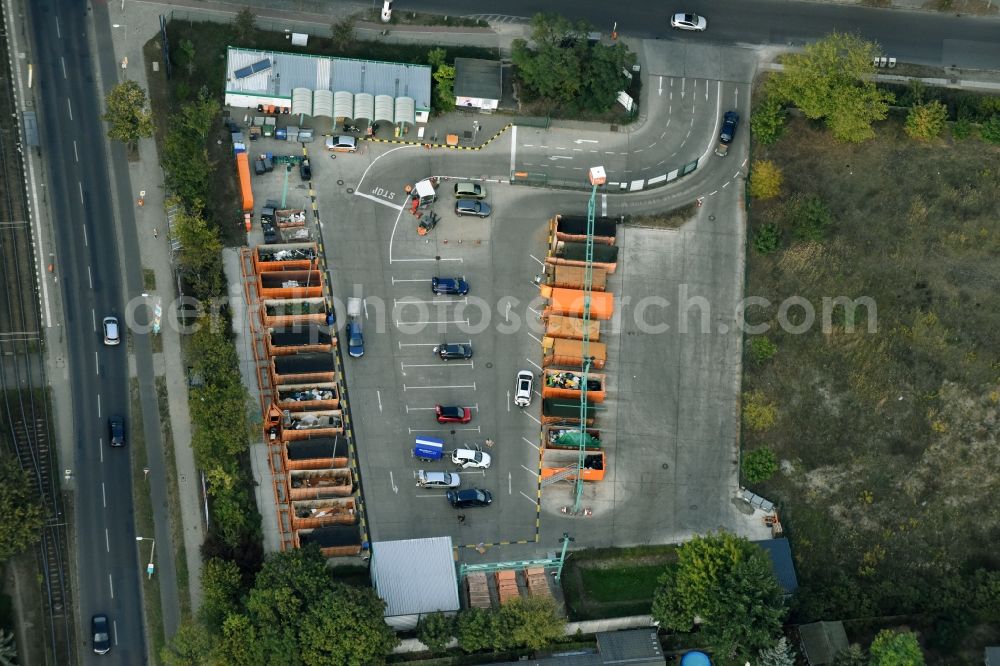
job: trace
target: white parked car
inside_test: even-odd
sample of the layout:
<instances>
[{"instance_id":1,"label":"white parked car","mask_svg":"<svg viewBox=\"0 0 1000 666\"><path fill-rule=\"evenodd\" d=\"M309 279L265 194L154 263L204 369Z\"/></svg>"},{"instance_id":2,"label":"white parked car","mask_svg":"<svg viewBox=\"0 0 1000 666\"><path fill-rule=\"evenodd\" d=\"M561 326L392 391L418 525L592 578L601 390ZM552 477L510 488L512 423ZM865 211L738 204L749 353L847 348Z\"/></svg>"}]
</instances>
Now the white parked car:
<instances>
[{"instance_id":1,"label":"white parked car","mask_svg":"<svg viewBox=\"0 0 1000 666\"><path fill-rule=\"evenodd\" d=\"M522 408L530 406L532 398L532 391L534 375L531 371L526 370L522 370L517 373L516 387L514 401L515 405Z\"/></svg>"},{"instance_id":2,"label":"white parked car","mask_svg":"<svg viewBox=\"0 0 1000 666\"><path fill-rule=\"evenodd\" d=\"M491 458L488 454L481 451L460 448L455 450L452 454L452 463L459 465L463 468L475 468L486 469L490 467L491 462Z\"/></svg>"},{"instance_id":3,"label":"white parked car","mask_svg":"<svg viewBox=\"0 0 1000 666\"><path fill-rule=\"evenodd\" d=\"M675 29L694 31L705 31L707 27L707 22L705 18L693 13L676 13L671 17L670 22L671 27Z\"/></svg>"},{"instance_id":4,"label":"white parked car","mask_svg":"<svg viewBox=\"0 0 1000 666\"><path fill-rule=\"evenodd\" d=\"M103 326L103 336L105 345L114 346L120 344L120 336L119 323L117 317L109 316L104 318L102 322Z\"/></svg>"}]
</instances>

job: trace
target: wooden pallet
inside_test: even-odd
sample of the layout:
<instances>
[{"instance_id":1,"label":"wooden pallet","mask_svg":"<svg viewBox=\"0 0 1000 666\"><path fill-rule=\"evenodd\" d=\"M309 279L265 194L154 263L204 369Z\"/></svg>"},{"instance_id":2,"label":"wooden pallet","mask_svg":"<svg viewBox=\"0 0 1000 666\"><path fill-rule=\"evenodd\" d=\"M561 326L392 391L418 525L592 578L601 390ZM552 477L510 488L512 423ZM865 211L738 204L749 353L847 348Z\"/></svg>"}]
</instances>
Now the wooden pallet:
<instances>
[{"instance_id":1,"label":"wooden pallet","mask_svg":"<svg viewBox=\"0 0 1000 666\"><path fill-rule=\"evenodd\" d=\"M466 582L469 599L469 606L477 608L488 609L492 607L486 574L482 572L477 573L471 573L466 576Z\"/></svg>"},{"instance_id":2,"label":"wooden pallet","mask_svg":"<svg viewBox=\"0 0 1000 666\"><path fill-rule=\"evenodd\" d=\"M529 594L533 596L542 596L551 598L552 594L547 577L543 568L539 567L526 568L526 581Z\"/></svg>"},{"instance_id":3,"label":"wooden pallet","mask_svg":"<svg viewBox=\"0 0 1000 666\"><path fill-rule=\"evenodd\" d=\"M502 605L512 599L520 597L520 593L518 588L516 571L511 570L496 571L495 578L498 590L499 600L500 604Z\"/></svg>"}]
</instances>

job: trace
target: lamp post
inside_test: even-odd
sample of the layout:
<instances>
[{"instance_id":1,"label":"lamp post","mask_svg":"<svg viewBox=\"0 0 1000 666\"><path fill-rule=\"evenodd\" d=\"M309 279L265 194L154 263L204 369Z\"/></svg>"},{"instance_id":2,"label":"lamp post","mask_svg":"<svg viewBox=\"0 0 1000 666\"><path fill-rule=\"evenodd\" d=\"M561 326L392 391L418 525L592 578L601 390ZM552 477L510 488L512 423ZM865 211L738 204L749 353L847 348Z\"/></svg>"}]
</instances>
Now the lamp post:
<instances>
[{"instance_id":1,"label":"lamp post","mask_svg":"<svg viewBox=\"0 0 1000 666\"><path fill-rule=\"evenodd\" d=\"M153 560L155 549L155 538L148 538L137 536L135 541L140 542L146 540L151 541L152 543L149 562L146 569L148 579L152 579L151 578L155 571L155 566Z\"/></svg>"}]
</instances>

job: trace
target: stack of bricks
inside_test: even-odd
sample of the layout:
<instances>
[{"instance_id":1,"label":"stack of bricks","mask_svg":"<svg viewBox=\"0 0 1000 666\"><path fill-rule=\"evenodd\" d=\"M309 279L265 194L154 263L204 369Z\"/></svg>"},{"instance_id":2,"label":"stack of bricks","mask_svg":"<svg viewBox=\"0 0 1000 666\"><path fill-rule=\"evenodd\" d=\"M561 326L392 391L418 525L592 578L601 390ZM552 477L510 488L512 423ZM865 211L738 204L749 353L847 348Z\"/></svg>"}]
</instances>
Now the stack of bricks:
<instances>
[{"instance_id":1,"label":"stack of bricks","mask_svg":"<svg viewBox=\"0 0 1000 666\"><path fill-rule=\"evenodd\" d=\"M527 587L530 595L537 596L551 597L552 595L544 569L540 567L526 568L526 577Z\"/></svg>"},{"instance_id":2,"label":"stack of bricks","mask_svg":"<svg viewBox=\"0 0 1000 666\"><path fill-rule=\"evenodd\" d=\"M515 570L505 570L496 572L495 577L499 595L499 601L501 605L512 599L520 597Z\"/></svg>"},{"instance_id":3,"label":"stack of bricks","mask_svg":"<svg viewBox=\"0 0 1000 666\"><path fill-rule=\"evenodd\" d=\"M466 581L468 591L470 607L489 609L491 608L491 603L486 573L480 572L467 574Z\"/></svg>"}]
</instances>

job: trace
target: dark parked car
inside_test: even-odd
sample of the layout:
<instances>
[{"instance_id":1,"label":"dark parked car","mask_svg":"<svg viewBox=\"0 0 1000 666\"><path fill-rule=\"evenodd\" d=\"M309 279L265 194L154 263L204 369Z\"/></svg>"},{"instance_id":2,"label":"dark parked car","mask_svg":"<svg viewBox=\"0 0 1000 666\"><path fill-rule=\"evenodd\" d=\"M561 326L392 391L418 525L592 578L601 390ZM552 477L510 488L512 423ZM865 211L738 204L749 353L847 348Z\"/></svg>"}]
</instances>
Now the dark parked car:
<instances>
[{"instance_id":1,"label":"dark parked car","mask_svg":"<svg viewBox=\"0 0 1000 666\"><path fill-rule=\"evenodd\" d=\"M354 321L350 321L347 325L348 348L350 357L358 358L364 356L364 344L361 323Z\"/></svg>"},{"instance_id":2,"label":"dark parked car","mask_svg":"<svg viewBox=\"0 0 1000 666\"><path fill-rule=\"evenodd\" d=\"M448 500L454 508L484 507L492 504L492 496L490 492L486 490L475 488L461 490L449 490L446 494Z\"/></svg>"},{"instance_id":3,"label":"dark parked car","mask_svg":"<svg viewBox=\"0 0 1000 666\"><path fill-rule=\"evenodd\" d=\"M121 447L125 446L125 437L124 418L121 416L110 416L108 420L110 439L110 446L115 447Z\"/></svg>"},{"instance_id":4,"label":"dark parked car","mask_svg":"<svg viewBox=\"0 0 1000 666\"><path fill-rule=\"evenodd\" d=\"M437 405L435 408L436 416L438 423L458 423L465 424L470 422L472 418L471 409L466 407L458 406L449 406Z\"/></svg>"},{"instance_id":5,"label":"dark parked car","mask_svg":"<svg viewBox=\"0 0 1000 666\"><path fill-rule=\"evenodd\" d=\"M439 346L435 348L435 353L437 353L441 359L446 361L454 359L467 359L472 357L473 351L471 344L448 343Z\"/></svg>"},{"instance_id":6,"label":"dark parked car","mask_svg":"<svg viewBox=\"0 0 1000 666\"><path fill-rule=\"evenodd\" d=\"M107 616L102 614L92 615L92 627L93 649L96 654L102 655L109 652L111 645L109 630L109 625Z\"/></svg>"},{"instance_id":7,"label":"dark parked car","mask_svg":"<svg viewBox=\"0 0 1000 666\"><path fill-rule=\"evenodd\" d=\"M733 141L739 120L739 114L734 111L729 111L724 114L724 119L720 135L720 141L723 143L728 144Z\"/></svg>"},{"instance_id":8,"label":"dark parked car","mask_svg":"<svg viewBox=\"0 0 1000 666\"><path fill-rule=\"evenodd\" d=\"M310 181L312 177L310 160L308 158L304 158L299 164L300 177L304 181Z\"/></svg>"},{"instance_id":9,"label":"dark parked car","mask_svg":"<svg viewBox=\"0 0 1000 666\"><path fill-rule=\"evenodd\" d=\"M491 213L491 208L489 204L485 202L468 199L458 199L455 204L455 213L459 216L475 216L483 218L488 217Z\"/></svg>"},{"instance_id":10,"label":"dark parked car","mask_svg":"<svg viewBox=\"0 0 1000 666\"><path fill-rule=\"evenodd\" d=\"M469 291L469 285L467 281L461 278L452 278L432 277L432 292L437 295L445 294L454 295L467 295Z\"/></svg>"}]
</instances>

